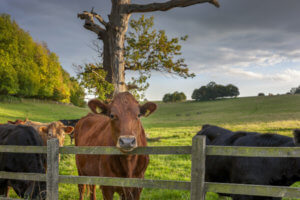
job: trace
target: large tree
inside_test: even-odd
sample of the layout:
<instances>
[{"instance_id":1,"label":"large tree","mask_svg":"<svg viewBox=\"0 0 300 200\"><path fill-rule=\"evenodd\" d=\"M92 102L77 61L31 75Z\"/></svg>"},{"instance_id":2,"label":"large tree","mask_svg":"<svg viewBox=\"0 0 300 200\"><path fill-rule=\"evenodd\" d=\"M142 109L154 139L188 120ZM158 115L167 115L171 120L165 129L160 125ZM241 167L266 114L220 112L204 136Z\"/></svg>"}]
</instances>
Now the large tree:
<instances>
[{"instance_id":1,"label":"large tree","mask_svg":"<svg viewBox=\"0 0 300 200\"><path fill-rule=\"evenodd\" d=\"M185 78L194 77L195 73L190 73L188 68L184 61L184 59L180 57L181 53L181 46L178 42L187 40L187 36L168 38L164 30L158 30L153 29L154 21L154 17L145 18L143 14L138 20L131 19L129 23L130 31L125 34L124 55L126 76L130 75L131 77L126 84L128 90L138 99L144 98L144 91L149 87L149 83L147 81L151 76L151 72L154 71L171 74L177 76ZM102 100L110 97L114 89L112 84L105 80L107 73L103 67L103 59L101 55L103 55L103 50L99 42L95 40L92 44L92 48L98 53L100 61L94 64L87 63L83 65L75 65L78 77L84 87L88 89L89 93L93 94ZM133 73L126 73L128 72L135 72Z\"/></svg>"},{"instance_id":2,"label":"large tree","mask_svg":"<svg viewBox=\"0 0 300 200\"><path fill-rule=\"evenodd\" d=\"M103 41L103 68L107 73L106 80L114 85L115 93L121 92L126 90L125 81L125 69L124 50L125 34L127 30L130 17L132 13L140 13L158 11L166 11L176 7L185 7L197 4L204 3L210 3L218 7L219 7L217 0L172 0L161 3L139 4L132 4L130 0L111 0L112 4L111 12L109 16L109 20L107 23L102 17L102 16L96 13L92 10L91 12L85 11L78 14L78 17L83 20L85 20L84 27L89 30L97 34L98 38ZM96 19L99 23L95 23Z\"/></svg>"}]
</instances>

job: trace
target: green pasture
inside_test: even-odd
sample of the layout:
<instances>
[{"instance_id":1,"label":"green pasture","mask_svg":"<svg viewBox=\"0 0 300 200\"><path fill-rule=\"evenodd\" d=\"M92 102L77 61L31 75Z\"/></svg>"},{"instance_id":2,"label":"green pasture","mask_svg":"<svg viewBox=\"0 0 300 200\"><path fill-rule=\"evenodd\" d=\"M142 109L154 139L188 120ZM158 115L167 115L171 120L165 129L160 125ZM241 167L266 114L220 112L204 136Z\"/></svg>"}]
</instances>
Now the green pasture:
<instances>
[{"instance_id":1,"label":"green pasture","mask_svg":"<svg viewBox=\"0 0 300 200\"><path fill-rule=\"evenodd\" d=\"M158 106L157 112L147 118L143 119L144 127L149 138L155 139L148 142L149 146L172 146L191 145L192 137L201 129L201 125L207 123L219 125L234 130L256 131L261 132L276 132L280 134L291 136L293 129L300 128L300 95L284 95L280 96L239 98L231 99L226 99L208 102L198 102L166 103L157 102ZM23 100L23 102L8 103L0 102L0 123L4 123L8 120L23 119L27 117L32 120L44 122L62 119L75 119L85 115L90 111L86 108L80 108L68 105L64 105L48 102L28 100ZM177 180L190 181L191 157L187 155L151 155L145 179ZM172 200L189 199L189 192L172 190L144 189L142 193L142 199L149 200L156 200L161 199ZM65 175L77 175L74 155L62 155L60 165L60 174ZM78 194L77 185L61 184L59 188L60 199L78 199ZM215 193L207 193L207 200L214 200L221 199ZM101 200L101 192L98 187L97 191L97 195ZM70 141L67 137L66 145L70 145ZM12 192L11 197L16 197Z\"/></svg>"}]
</instances>

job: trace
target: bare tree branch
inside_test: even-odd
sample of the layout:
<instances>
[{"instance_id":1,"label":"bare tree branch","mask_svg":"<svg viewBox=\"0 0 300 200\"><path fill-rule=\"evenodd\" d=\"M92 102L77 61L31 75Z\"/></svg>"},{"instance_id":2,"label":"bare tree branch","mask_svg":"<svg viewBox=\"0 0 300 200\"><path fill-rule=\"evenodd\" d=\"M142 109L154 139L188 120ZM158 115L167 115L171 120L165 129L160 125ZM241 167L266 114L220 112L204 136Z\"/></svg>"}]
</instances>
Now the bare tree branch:
<instances>
[{"instance_id":1,"label":"bare tree branch","mask_svg":"<svg viewBox=\"0 0 300 200\"><path fill-rule=\"evenodd\" d=\"M98 21L106 27L108 24L106 21L105 22L101 15L98 14L93 11L94 8L92 8L91 13Z\"/></svg>"},{"instance_id":2,"label":"bare tree branch","mask_svg":"<svg viewBox=\"0 0 300 200\"><path fill-rule=\"evenodd\" d=\"M100 39L103 39L103 34L107 33L106 32L106 30L99 25L94 22L94 14L86 11L82 11L84 12L80 13L76 16L81 19L86 21L85 22L84 27L89 30L94 32L98 35Z\"/></svg>"},{"instance_id":3,"label":"bare tree branch","mask_svg":"<svg viewBox=\"0 0 300 200\"><path fill-rule=\"evenodd\" d=\"M195 4L204 3L210 3L218 7L220 6L217 0L172 0L162 3L154 3L142 5L140 4L131 4L127 5L127 12L130 13L146 12L161 11L166 11L173 8L178 7L185 7L190 6Z\"/></svg>"}]
</instances>

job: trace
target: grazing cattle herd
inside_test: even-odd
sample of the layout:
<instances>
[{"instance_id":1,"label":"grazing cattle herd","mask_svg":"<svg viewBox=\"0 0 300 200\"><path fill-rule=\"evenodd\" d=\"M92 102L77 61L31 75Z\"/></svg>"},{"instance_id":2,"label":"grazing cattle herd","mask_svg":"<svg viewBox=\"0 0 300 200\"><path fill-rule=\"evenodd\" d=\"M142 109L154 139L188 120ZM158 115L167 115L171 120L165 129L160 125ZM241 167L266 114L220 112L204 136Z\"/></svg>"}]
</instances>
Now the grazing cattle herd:
<instances>
[{"instance_id":1,"label":"grazing cattle herd","mask_svg":"<svg viewBox=\"0 0 300 200\"><path fill-rule=\"evenodd\" d=\"M38 146L47 145L47 140L54 138L59 139L59 146L63 146L66 134L75 139L75 146L114 146L124 153L129 152L138 147L147 147L147 139L140 118L144 116L148 116L155 111L157 107L155 103L149 102L141 106L129 92L115 94L113 100L106 104L96 99L89 101L88 105L92 112L80 119L66 120L45 123L23 120L9 121L5 124L0 124L0 145ZM249 157L219 156L207 156L206 163L205 181L212 182L281 186L288 186L300 180L300 158ZM137 155L126 154L122 155L76 155L76 164L79 176L91 176L137 178L143 178L149 162L149 155ZM293 147L300 146L300 128L293 131L294 138L270 133L265 134L241 131L235 132L214 125L204 125L197 135L206 136L206 145L229 146L265 147ZM42 173L46 173L46 155L40 154L0 153L0 171ZM19 197L29 199L46 199L46 186L45 182L0 179L0 196L8 196L9 187L13 189ZM114 193L118 193L122 200L139 200L142 188L101 186L102 195L105 200L112 200ZM277 200L282 198L242 195L219 194L225 196L229 196L234 200ZM86 188L89 192L91 200L96 199L96 185L78 185L80 200L83 200Z\"/></svg>"}]
</instances>

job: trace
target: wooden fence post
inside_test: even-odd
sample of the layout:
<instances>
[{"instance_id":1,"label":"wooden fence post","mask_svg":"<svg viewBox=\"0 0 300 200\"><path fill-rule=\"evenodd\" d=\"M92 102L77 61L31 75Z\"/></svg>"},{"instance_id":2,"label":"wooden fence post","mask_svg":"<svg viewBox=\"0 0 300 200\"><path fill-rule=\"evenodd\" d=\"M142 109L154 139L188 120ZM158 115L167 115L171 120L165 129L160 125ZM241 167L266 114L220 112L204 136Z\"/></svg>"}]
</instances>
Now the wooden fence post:
<instances>
[{"instance_id":1,"label":"wooden fence post","mask_svg":"<svg viewBox=\"0 0 300 200\"><path fill-rule=\"evenodd\" d=\"M206 140L205 136L201 136L197 135L193 137L192 144L192 158L191 179L191 200L204 200L205 198L205 177L205 168L206 144Z\"/></svg>"},{"instance_id":2,"label":"wooden fence post","mask_svg":"<svg viewBox=\"0 0 300 200\"><path fill-rule=\"evenodd\" d=\"M58 200L58 191L59 167L59 143L58 139L51 139L47 141L47 171L46 175L47 195L47 200Z\"/></svg>"}]
</instances>

